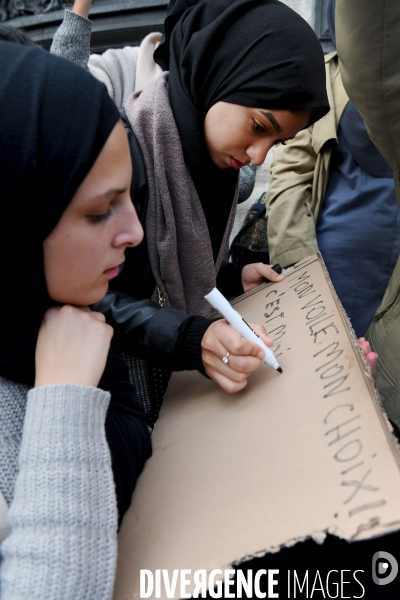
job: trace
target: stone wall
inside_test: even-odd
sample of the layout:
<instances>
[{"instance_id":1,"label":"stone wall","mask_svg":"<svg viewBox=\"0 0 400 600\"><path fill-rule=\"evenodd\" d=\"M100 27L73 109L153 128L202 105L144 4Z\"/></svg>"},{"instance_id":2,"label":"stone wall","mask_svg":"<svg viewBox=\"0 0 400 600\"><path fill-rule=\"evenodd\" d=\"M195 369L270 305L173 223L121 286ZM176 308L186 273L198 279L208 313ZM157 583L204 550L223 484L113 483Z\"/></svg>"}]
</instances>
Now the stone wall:
<instances>
[{"instance_id":1,"label":"stone wall","mask_svg":"<svg viewBox=\"0 0 400 600\"><path fill-rule=\"evenodd\" d=\"M153 31L161 31L166 13L168 0L95 0L92 8L90 17L93 22L91 48L93 52L100 52L111 47L120 47L139 44L145 35ZM64 7L72 7L72 2L60 0L0 0L0 20L5 21L12 26L24 29L34 40L45 48L49 48L55 31L62 20ZM325 51L330 51L329 36L327 32L325 14L328 0L282 0L288 5L299 13L315 30L320 39Z\"/></svg>"},{"instance_id":2,"label":"stone wall","mask_svg":"<svg viewBox=\"0 0 400 600\"><path fill-rule=\"evenodd\" d=\"M62 8L63 5L61 0L0 0L0 21L5 21L27 15L46 13Z\"/></svg>"},{"instance_id":3,"label":"stone wall","mask_svg":"<svg viewBox=\"0 0 400 600\"><path fill-rule=\"evenodd\" d=\"M101 52L111 47L122 47L126 45L137 45L149 32L162 30L168 4L168 0L96 0L91 9L90 17L93 23L91 46L92 52ZM2 14L7 24L24 29L34 40L45 48L49 48L56 29L62 21L65 7L71 7L73 2L63 2L59 0L0 0L0 5L3 10Z\"/></svg>"}]
</instances>

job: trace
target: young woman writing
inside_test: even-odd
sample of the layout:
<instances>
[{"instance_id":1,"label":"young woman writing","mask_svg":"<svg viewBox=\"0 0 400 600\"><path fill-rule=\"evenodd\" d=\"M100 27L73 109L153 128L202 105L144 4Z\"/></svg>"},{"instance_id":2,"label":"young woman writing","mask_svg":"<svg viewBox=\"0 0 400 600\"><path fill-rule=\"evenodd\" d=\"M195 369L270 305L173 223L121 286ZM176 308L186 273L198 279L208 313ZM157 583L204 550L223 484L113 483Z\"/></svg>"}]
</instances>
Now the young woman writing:
<instances>
[{"instance_id":1,"label":"young woman writing","mask_svg":"<svg viewBox=\"0 0 400 600\"><path fill-rule=\"evenodd\" d=\"M245 387L249 373L259 366L259 359L223 321L213 322L208 319L210 313L204 295L217 285L226 296L234 296L250 289L265 279L280 280L271 267L260 263L246 266L242 271L231 264L221 266L236 208L238 175L242 165L260 165L272 145L293 137L328 112L323 54L314 32L300 16L278 0L205 0L185 12L173 29L169 42L170 57L169 70L142 91L129 97L125 106L131 129L131 152L135 176L132 191L132 197L145 230L145 245L127 253L126 264L113 289L99 308L112 324L125 351L147 361L144 371L150 388L156 380L158 389L164 384L153 373L160 365L166 370L201 369L227 391L234 392ZM228 351L230 355L228 365L221 361ZM137 270L138 254L141 271Z\"/></svg>"}]
</instances>

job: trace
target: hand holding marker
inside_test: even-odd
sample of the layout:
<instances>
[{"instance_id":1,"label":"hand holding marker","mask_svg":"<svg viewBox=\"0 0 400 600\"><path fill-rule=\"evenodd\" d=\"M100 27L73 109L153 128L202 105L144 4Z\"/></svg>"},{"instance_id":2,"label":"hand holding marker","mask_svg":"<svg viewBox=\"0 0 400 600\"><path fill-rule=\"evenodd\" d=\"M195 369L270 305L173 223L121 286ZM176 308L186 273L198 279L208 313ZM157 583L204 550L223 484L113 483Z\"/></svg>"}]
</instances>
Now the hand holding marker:
<instances>
[{"instance_id":1,"label":"hand holding marker","mask_svg":"<svg viewBox=\"0 0 400 600\"><path fill-rule=\"evenodd\" d=\"M263 349L265 353L263 360L264 364L269 364L282 374L282 369L276 359L273 352L261 339L256 333L241 316L231 305L225 297L221 294L217 288L213 288L211 292L204 297L211 305L215 309L219 312L232 327L246 339L255 343Z\"/></svg>"}]
</instances>

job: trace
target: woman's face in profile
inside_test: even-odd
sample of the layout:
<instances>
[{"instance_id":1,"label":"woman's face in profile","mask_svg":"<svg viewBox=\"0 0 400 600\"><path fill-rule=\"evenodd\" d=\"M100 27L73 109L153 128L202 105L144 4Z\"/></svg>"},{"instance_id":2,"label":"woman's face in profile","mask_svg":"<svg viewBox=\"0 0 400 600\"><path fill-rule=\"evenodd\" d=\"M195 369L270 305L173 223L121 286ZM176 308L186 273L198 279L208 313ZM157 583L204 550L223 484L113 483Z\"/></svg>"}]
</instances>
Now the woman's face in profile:
<instances>
[{"instance_id":1,"label":"woman's face in profile","mask_svg":"<svg viewBox=\"0 0 400 600\"><path fill-rule=\"evenodd\" d=\"M143 237L143 231L130 197L130 188L132 169L129 148L126 133L121 123L117 123L90 171L76 192L54 229L44 241L44 263L47 288L51 298L59 303L79 305L90 305L100 300L106 293L109 280L116 276L124 260L125 249L139 244Z\"/></svg>"},{"instance_id":2,"label":"woman's face in profile","mask_svg":"<svg viewBox=\"0 0 400 600\"><path fill-rule=\"evenodd\" d=\"M310 120L310 113L306 111L297 113L286 110L259 109L220 101L213 105L207 113L204 124L204 129L206 144L211 158L216 166L222 169L229 168L238 169L251 163L256 166L261 165L271 147L278 142L285 141L292 138L302 129L306 127Z\"/></svg>"}]
</instances>

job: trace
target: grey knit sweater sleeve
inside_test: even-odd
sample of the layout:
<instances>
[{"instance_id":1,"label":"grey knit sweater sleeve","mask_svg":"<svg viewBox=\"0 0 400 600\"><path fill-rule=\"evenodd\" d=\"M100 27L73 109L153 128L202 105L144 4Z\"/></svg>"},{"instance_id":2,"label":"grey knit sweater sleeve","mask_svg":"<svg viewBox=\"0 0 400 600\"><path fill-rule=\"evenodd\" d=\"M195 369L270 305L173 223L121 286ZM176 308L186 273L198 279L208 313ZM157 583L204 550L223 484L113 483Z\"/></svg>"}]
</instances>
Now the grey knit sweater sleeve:
<instances>
[{"instance_id":1,"label":"grey knit sweater sleeve","mask_svg":"<svg viewBox=\"0 0 400 600\"><path fill-rule=\"evenodd\" d=\"M54 54L66 58L87 69L90 55L90 42L92 26L92 22L86 18L70 11L66 9L63 21L57 30L54 36L50 51Z\"/></svg>"},{"instance_id":2,"label":"grey knit sweater sleeve","mask_svg":"<svg viewBox=\"0 0 400 600\"><path fill-rule=\"evenodd\" d=\"M19 473L16 480L14 495L8 515L8 524L12 532L1 546L2 559L0 600L60 600L107 600L112 598L117 552L117 509L110 455L106 440L104 425L110 394L97 388L65 384L45 386L29 390L19 458Z\"/></svg>"},{"instance_id":3,"label":"grey knit sweater sleeve","mask_svg":"<svg viewBox=\"0 0 400 600\"><path fill-rule=\"evenodd\" d=\"M130 95L136 91L136 83L145 86L158 76L159 67L154 63L152 56L154 45L148 37L144 39L145 46L142 58L141 78L136 81L137 67L140 51L139 47L128 46L123 48L109 49L102 54L90 54L90 40L92 25L92 21L66 9L63 21L55 34L50 51L59 56L66 58L87 69L93 76L106 85L108 93L118 107L122 107ZM151 37L159 34L150 34Z\"/></svg>"}]
</instances>

